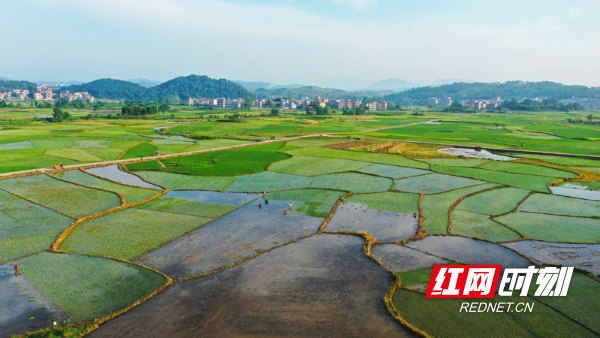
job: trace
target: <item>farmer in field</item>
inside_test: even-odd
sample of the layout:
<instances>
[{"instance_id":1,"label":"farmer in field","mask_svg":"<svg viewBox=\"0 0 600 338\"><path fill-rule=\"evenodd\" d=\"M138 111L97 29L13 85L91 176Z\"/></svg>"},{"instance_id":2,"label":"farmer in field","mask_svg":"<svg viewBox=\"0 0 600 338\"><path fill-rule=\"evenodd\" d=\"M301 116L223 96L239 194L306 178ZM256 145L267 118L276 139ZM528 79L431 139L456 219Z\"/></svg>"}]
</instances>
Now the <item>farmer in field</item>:
<instances>
[{"instance_id":1,"label":"farmer in field","mask_svg":"<svg viewBox=\"0 0 600 338\"><path fill-rule=\"evenodd\" d=\"M289 207L288 205L290 212L292 210L293 206L292 202L291 204L290 202Z\"/></svg>"},{"instance_id":2,"label":"farmer in field","mask_svg":"<svg viewBox=\"0 0 600 338\"><path fill-rule=\"evenodd\" d=\"M17 278L20 274L20 268L21 264L15 264L14 266L15 272L15 276L17 276Z\"/></svg>"},{"instance_id":3,"label":"farmer in field","mask_svg":"<svg viewBox=\"0 0 600 338\"><path fill-rule=\"evenodd\" d=\"M283 215L287 215L287 211L289 211L287 209L283 209Z\"/></svg>"}]
</instances>

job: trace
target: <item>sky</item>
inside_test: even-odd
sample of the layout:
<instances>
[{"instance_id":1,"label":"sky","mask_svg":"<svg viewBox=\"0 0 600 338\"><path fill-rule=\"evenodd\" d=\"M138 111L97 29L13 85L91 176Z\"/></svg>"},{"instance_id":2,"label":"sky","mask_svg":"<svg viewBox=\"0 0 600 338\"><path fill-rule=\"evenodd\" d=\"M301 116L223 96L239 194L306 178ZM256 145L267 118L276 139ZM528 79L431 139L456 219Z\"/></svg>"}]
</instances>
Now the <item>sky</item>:
<instances>
[{"instance_id":1,"label":"sky","mask_svg":"<svg viewBox=\"0 0 600 338\"><path fill-rule=\"evenodd\" d=\"M195 74L234 80L259 81L281 84L319 84L331 79L357 78L375 82L389 77L424 83L440 79L468 79L481 82L528 81L550 81L600 87L600 1L591 0L258 0L20 0L2 2L0 62L0 77L38 81L89 81L100 78L168 80L175 77Z\"/></svg>"}]
</instances>

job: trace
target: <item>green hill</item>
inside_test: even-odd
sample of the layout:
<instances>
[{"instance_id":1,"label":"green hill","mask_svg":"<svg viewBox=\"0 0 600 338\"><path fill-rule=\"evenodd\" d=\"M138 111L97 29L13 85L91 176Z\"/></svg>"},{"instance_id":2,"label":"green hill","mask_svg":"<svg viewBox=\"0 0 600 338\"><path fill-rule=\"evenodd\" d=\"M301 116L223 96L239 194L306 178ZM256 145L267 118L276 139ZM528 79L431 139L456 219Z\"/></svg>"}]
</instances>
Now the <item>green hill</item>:
<instances>
[{"instance_id":1,"label":"green hill","mask_svg":"<svg viewBox=\"0 0 600 338\"><path fill-rule=\"evenodd\" d=\"M97 98L108 99L140 100L146 99L147 93L147 89L138 84L127 81L106 78L104 79L100 79L87 83L65 87L60 89L61 92L67 91L74 92L88 92Z\"/></svg>"},{"instance_id":2,"label":"green hill","mask_svg":"<svg viewBox=\"0 0 600 338\"><path fill-rule=\"evenodd\" d=\"M447 85L423 87L410 89L391 95L385 96L385 101L396 102L400 102L403 97L409 97L415 99L424 99L430 97L451 97L455 100L468 99L490 99L495 97L499 97L507 99L533 98L537 97L544 98L566 99L574 96L579 97L600 97L600 87L590 87L575 85L565 85L558 83L546 81L542 82L509 81L505 83L463 83L461 82Z\"/></svg>"},{"instance_id":3,"label":"green hill","mask_svg":"<svg viewBox=\"0 0 600 338\"><path fill-rule=\"evenodd\" d=\"M32 82L26 81L0 80L0 91L5 92L3 91L8 91L12 89L26 89L30 91L32 93L36 92L37 88L37 84Z\"/></svg>"},{"instance_id":4,"label":"green hill","mask_svg":"<svg viewBox=\"0 0 600 338\"><path fill-rule=\"evenodd\" d=\"M100 79L85 84L68 86L60 89L61 92L67 91L76 92L88 92L97 98L104 99L133 100L158 101L166 101L178 104L178 100L194 97L198 98L202 97L211 98L223 97L230 98L244 98L250 95L248 91L240 85L231 81L224 79L213 79L206 76L191 75L184 77L179 77L168 81L154 87L148 88L142 86L128 81L112 79Z\"/></svg>"},{"instance_id":5,"label":"green hill","mask_svg":"<svg viewBox=\"0 0 600 338\"><path fill-rule=\"evenodd\" d=\"M269 90L261 88L252 93L257 97L264 98L277 97L275 98L298 99L307 97L312 98L319 96L323 98L338 99L351 99L356 98L361 99L365 96L369 96L364 92L348 92L343 90L337 89L324 88L313 86L307 86L294 89L284 88L273 89Z\"/></svg>"}]
</instances>

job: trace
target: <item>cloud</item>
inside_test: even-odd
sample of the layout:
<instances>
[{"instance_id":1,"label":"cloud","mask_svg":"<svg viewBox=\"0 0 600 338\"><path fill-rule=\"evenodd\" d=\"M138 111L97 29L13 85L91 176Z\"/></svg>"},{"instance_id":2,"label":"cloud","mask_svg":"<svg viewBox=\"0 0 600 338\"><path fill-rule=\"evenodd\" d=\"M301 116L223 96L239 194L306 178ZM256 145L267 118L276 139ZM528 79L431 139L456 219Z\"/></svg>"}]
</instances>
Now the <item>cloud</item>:
<instances>
[{"instance_id":1,"label":"cloud","mask_svg":"<svg viewBox=\"0 0 600 338\"><path fill-rule=\"evenodd\" d=\"M368 8L370 6L375 4L379 1L377 0L329 0L339 5L342 5L351 6L358 10L364 10Z\"/></svg>"}]
</instances>

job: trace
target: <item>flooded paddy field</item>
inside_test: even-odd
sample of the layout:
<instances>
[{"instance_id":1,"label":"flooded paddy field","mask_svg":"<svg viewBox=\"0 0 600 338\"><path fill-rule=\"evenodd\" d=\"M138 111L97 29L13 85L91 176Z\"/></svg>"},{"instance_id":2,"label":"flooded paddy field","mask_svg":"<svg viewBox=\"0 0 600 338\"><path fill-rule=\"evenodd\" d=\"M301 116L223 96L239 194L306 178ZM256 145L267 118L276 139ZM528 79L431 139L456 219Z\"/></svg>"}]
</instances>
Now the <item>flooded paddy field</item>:
<instances>
[{"instance_id":1,"label":"flooded paddy field","mask_svg":"<svg viewBox=\"0 0 600 338\"><path fill-rule=\"evenodd\" d=\"M404 246L395 244L385 244L383 245L376 245L371 250L372 255L380 260L383 265L390 270L396 272L401 272L415 270L430 267L434 265L439 265L448 264L447 260Z\"/></svg>"},{"instance_id":2,"label":"flooded paddy field","mask_svg":"<svg viewBox=\"0 0 600 338\"><path fill-rule=\"evenodd\" d=\"M273 200L259 208L259 202L251 203L189 234L184 236L165 246L140 258L138 262L159 270L174 278L181 278L205 273L254 255L256 253L317 232L323 221L322 218L299 215L284 215L282 210L295 201Z\"/></svg>"},{"instance_id":3,"label":"flooded paddy field","mask_svg":"<svg viewBox=\"0 0 600 338\"><path fill-rule=\"evenodd\" d=\"M359 237L322 234L311 237L264 254L252 260L216 274L194 280L177 283L160 294L127 313L101 326L89 337L135 337L146 334L156 337L273 337L277 336L296 337L395 337L414 336L388 314L382 299L391 280L386 272L365 256L363 249L364 241Z\"/></svg>"},{"instance_id":4,"label":"flooded paddy field","mask_svg":"<svg viewBox=\"0 0 600 338\"><path fill-rule=\"evenodd\" d=\"M429 236L424 239L406 244L407 246L421 251L430 253L439 257L476 265L500 265L511 268L525 268L533 264L516 253L499 245L474 239L457 236Z\"/></svg>"},{"instance_id":5,"label":"flooded paddy field","mask_svg":"<svg viewBox=\"0 0 600 338\"><path fill-rule=\"evenodd\" d=\"M536 241L522 241L518 242L502 244L536 261L547 264L556 264L564 266L574 266L591 272L596 275L600 275L600 244L578 244L556 243Z\"/></svg>"},{"instance_id":6,"label":"flooded paddy field","mask_svg":"<svg viewBox=\"0 0 600 338\"><path fill-rule=\"evenodd\" d=\"M22 264L21 260L8 264L0 265L0 337L7 337L24 332L31 331L54 326L54 322L60 323L68 318L67 314L47 299L38 291L24 274L15 275L14 264Z\"/></svg>"},{"instance_id":7,"label":"flooded paddy field","mask_svg":"<svg viewBox=\"0 0 600 338\"><path fill-rule=\"evenodd\" d=\"M195 202L202 202L226 204L237 205L243 205L258 198L261 195L257 194L236 193L226 192L202 191L171 191L164 196L168 197L184 199Z\"/></svg>"},{"instance_id":8,"label":"flooded paddy field","mask_svg":"<svg viewBox=\"0 0 600 338\"><path fill-rule=\"evenodd\" d=\"M333 232L341 230L346 231L350 231L354 230L362 232L367 232L371 234L379 241L386 242L395 242L404 240L415 236L418 228L418 218L412 214L383 211L368 208L366 205L348 202L340 205L327 225L325 230Z\"/></svg>"},{"instance_id":9,"label":"flooded paddy field","mask_svg":"<svg viewBox=\"0 0 600 338\"><path fill-rule=\"evenodd\" d=\"M162 189L161 187L151 184L132 174L120 170L117 165L109 165L111 166L100 167L88 169L87 171L95 175L103 177L113 181L115 181L126 184L140 187L158 189Z\"/></svg>"}]
</instances>

